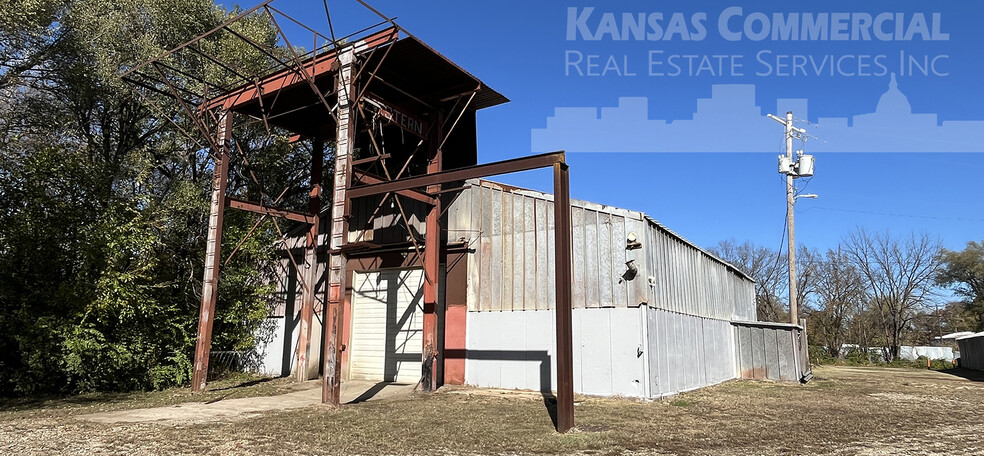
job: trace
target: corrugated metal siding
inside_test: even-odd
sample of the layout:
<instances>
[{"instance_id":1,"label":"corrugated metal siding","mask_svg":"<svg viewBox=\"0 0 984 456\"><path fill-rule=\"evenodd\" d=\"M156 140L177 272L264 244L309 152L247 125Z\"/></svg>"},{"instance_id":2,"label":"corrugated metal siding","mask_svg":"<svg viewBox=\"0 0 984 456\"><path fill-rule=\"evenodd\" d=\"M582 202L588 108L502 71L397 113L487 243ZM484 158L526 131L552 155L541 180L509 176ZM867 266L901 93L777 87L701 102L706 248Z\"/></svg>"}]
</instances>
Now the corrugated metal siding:
<instances>
[{"instance_id":1,"label":"corrugated metal siding","mask_svg":"<svg viewBox=\"0 0 984 456\"><path fill-rule=\"evenodd\" d=\"M377 195L357 199L351 208L352 213L349 222L349 233L348 242L372 242L378 244L408 242L410 238L406 226L402 220L405 215L417 239L423 239L426 227L425 219L428 209L426 204L404 197L400 197L398 206L392 196L383 207L377 212L378 203L382 201L383 195ZM369 222L370 218L375 212L376 216ZM399 211L402 205L403 212Z\"/></svg>"},{"instance_id":2,"label":"corrugated metal siding","mask_svg":"<svg viewBox=\"0 0 984 456\"><path fill-rule=\"evenodd\" d=\"M737 343L738 366L741 378L780 381L798 381L809 372L809 365L802 346L802 328L797 326L756 322L733 322L734 332Z\"/></svg>"},{"instance_id":3,"label":"corrugated metal siding","mask_svg":"<svg viewBox=\"0 0 984 456\"><path fill-rule=\"evenodd\" d=\"M960 351L959 366L984 371L984 333L980 333L973 336L957 339Z\"/></svg>"},{"instance_id":4,"label":"corrugated metal siding","mask_svg":"<svg viewBox=\"0 0 984 456\"><path fill-rule=\"evenodd\" d=\"M647 262L651 277L650 283L652 296L649 306L683 314L727 320L755 320L754 283L731 267L695 246L651 219L647 219L648 229L644 248L648 253Z\"/></svg>"},{"instance_id":5,"label":"corrugated metal siding","mask_svg":"<svg viewBox=\"0 0 984 456\"><path fill-rule=\"evenodd\" d=\"M470 181L471 185L450 206L448 212L448 237L450 241L465 239L474 250L469 259L469 310L543 310L555 307L553 197L547 194L510 188L486 181ZM573 259L573 307L581 308L634 307L647 301L643 256L638 253L643 250L626 250L626 233L633 231L642 234L645 226L641 213L579 201L572 201ZM640 272L633 278L626 276L628 260L635 260Z\"/></svg>"},{"instance_id":6,"label":"corrugated metal siding","mask_svg":"<svg viewBox=\"0 0 984 456\"><path fill-rule=\"evenodd\" d=\"M574 200L572 206L573 283L572 298L574 308L636 307L642 304L683 314L727 320L755 320L754 283L741 273L641 213L582 201ZM469 259L468 310L489 311L550 309L554 307L553 196L548 194L514 188L486 181L469 181L470 186L450 205L448 212L448 241L465 240L474 250ZM626 239L632 232L643 245L638 249L627 249ZM638 268L635 277L629 273L629 260Z\"/></svg>"},{"instance_id":7,"label":"corrugated metal siding","mask_svg":"<svg viewBox=\"0 0 984 456\"><path fill-rule=\"evenodd\" d=\"M650 365L649 371L652 397L660 397L711 385L736 378L733 332L729 321L698 317L659 309L649 308L647 313L648 323L648 358Z\"/></svg>"}]
</instances>

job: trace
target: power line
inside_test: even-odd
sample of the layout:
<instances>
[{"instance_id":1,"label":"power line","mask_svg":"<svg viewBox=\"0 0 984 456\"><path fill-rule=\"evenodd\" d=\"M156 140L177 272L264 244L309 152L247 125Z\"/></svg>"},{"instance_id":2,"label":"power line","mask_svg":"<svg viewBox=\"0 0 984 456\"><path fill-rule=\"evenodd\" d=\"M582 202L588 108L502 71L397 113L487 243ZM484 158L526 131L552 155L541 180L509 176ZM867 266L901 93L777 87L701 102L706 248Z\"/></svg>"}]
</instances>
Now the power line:
<instances>
[{"instance_id":1,"label":"power line","mask_svg":"<svg viewBox=\"0 0 984 456\"><path fill-rule=\"evenodd\" d=\"M890 213L874 211L858 210L852 209L834 208L818 206L813 206L806 211L815 209L822 210L843 212L864 214L896 217L900 217L924 219L945 220L950 220L976 222L984 222L984 219L960 217L932 216L926 215L906 214Z\"/></svg>"}]
</instances>

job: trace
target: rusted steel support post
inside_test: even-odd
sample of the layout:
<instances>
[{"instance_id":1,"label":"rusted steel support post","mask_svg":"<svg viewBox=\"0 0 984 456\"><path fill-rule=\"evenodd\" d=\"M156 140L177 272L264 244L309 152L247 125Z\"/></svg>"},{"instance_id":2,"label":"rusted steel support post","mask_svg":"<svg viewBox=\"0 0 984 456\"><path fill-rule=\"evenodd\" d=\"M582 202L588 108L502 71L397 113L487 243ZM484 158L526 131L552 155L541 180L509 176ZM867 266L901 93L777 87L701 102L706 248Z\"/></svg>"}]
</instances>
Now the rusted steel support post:
<instances>
[{"instance_id":1,"label":"rusted steel support post","mask_svg":"<svg viewBox=\"0 0 984 456\"><path fill-rule=\"evenodd\" d=\"M342 313L345 294L346 268L347 258L341 249L347 241L348 231L347 213L349 201L347 191L350 184L351 166L351 154L355 138L354 107L351 99L356 89L353 76L355 60L353 47L349 46L338 53L339 66L336 78L336 92L338 99L337 131L335 155L334 186L331 215L331 234L329 259L327 311L325 317L325 333L323 354L324 372L322 402L336 407L340 404L341 351Z\"/></svg>"},{"instance_id":2,"label":"rusted steel support post","mask_svg":"<svg viewBox=\"0 0 984 456\"><path fill-rule=\"evenodd\" d=\"M435 203L431 205L426 216L425 245L423 263L425 279L423 287L423 343L421 373L422 371L421 386L423 391L427 392L436 390L440 386L437 369L439 360L437 333L437 320L438 276L441 246L441 232L440 219L441 209L440 198L435 198ZM430 141L427 170L428 175L443 171L442 152L439 148L443 138L441 127L444 119L438 113ZM427 187L427 193L435 194L441 190L441 185L432 185Z\"/></svg>"},{"instance_id":3,"label":"rusted steel support post","mask_svg":"<svg viewBox=\"0 0 984 456\"><path fill-rule=\"evenodd\" d=\"M571 216L568 167L565 163L556 163L552 166L554 170L554 206L555 238L556 326L557 362L557 432L565 433L574 426L573 374L572 329L572 271Z\"/></svg>"},{"instance_id":4,"label":"rusted steel support post","mask_svg":"<svg viewBox=\"0 0 984 456\"><path fill-rule=\"evenodd\" d=\"M318 277L317 256L319 229L320 228L319 217L321 202L321 182L323 169L324 151L324 142L319 138L314 138L311 161L311 175L309 199L309 214L313 218L306 237L305 259L304 263L306 270L296 272L305 274L305 286L303 290L300 317L296 358L297 364L295 375L298 381L305 381L317 375L317 362L311 362L311 346L312 326L317 290Z\"/></svg>"},{"instance_id":5,"label":"rusted steel support post","mask_svg":"<svg viewBox=\"0 0 984 456\"><path fill-rule=\"evenodd\" d=\"M200 317L197 336L192 386L194 393L204 391L206 385L215 308L217 297L217 290L221 257L221 246L226 187L228 179L229 149L232 131L232 114L223 112L219 117L218 128L218 140L219 150L215 151L215 159L207 240Z\"/></svg>"}]
</instances>

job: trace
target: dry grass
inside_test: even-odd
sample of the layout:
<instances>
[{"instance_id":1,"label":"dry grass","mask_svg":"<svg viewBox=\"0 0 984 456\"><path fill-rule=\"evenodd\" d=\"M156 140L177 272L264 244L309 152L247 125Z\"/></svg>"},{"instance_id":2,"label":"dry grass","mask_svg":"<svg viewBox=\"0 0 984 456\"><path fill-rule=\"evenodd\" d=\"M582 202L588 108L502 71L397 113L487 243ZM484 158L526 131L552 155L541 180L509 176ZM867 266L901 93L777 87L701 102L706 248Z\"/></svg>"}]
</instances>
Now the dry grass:
<instances>
[{"instance_id":1,"label":"dry grass","mask_svg":"<svg viewBox=\"0 0 984 456\"><path fill-rule=\"evenodd\" d=\"M545 401L534 394L495 395L464 389L423 396L346 406L338 410L313 407L204 424L171 424L155 423L107 425L78 420L75 416L93 411L94 406L69 399L3 409L0 419L0 453L277 454L409 454L568 453L731 454L984 454L980 409L984 402L984 382L924 370L829 367L816 370L817 379L805 386L757 382L733 382L650 403L613 399L583 398L576 407L577 431L562 436L554 432ZM185 389L101 401L102 409L157 406L190 398ZM247 386L248 394L291 389L291 383Z\"/></svg>"}]
</instances>

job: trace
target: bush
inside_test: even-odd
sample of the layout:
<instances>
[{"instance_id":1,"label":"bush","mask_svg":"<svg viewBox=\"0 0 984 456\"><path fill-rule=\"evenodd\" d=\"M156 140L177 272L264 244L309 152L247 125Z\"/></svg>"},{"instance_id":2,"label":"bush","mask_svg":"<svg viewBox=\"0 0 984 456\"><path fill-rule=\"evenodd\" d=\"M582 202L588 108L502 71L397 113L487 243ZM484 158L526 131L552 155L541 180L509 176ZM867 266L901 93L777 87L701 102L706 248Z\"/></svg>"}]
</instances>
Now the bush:
<instances>
[{"instance_id":1,"label":"bush","mask_svg":"<svg viewBox=\"0 0 984 456\"><path fill-rule=\"evenodd\" d=\"M837 362L837 358L830 356L828 351L824 347L816 345L809 345L809 355L811 362L812 362L818 365L831 364Z\"/></svg>"},{"instance_id":2,"label":"bush","mask_svg":"<svg viewBox=\"0 0 984 456\"><path fill-rule=\"evenodd\" d=\"M871 364L871 360L869 354L857 348L851 348L846 354L845 358L849 364L854 365L866 365Z\"/></svg>"}]
</instances>

